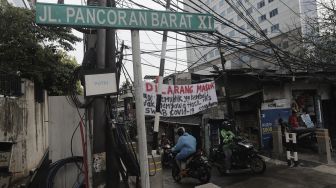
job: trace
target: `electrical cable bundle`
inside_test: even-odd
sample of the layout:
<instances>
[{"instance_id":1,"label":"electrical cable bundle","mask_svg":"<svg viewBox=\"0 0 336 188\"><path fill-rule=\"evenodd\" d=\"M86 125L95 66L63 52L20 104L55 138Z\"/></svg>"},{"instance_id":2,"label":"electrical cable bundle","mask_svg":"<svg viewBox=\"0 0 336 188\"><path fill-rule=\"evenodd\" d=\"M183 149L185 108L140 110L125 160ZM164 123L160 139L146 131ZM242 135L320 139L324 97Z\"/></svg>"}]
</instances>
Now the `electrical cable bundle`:
<instances>
[{"instance_id":1,"label":"electrical cable bundle","mask_svg":"<svg viewBox=\"0 0 336 188\"><path fill-rule=\"evenodd\" d=\"M114 157L113 161L117 161L117 164L114 164L114 168L118 168L118 170L124 182L126 187L128 187L128 176L136 176L138 181L140 174L140 168L139 163L130 138L125 128L123 123L116 123L115 120L116 116L112 107L116 107L111 98L107 98L106 103L106 114L107 122L109 129L108 129L111 139L109 144L111 148L116 154L110 157ZM139 184L137 181L137 187Z\"/></svg>"},{"instance_id":2,"label":"electrical cable bundle","mask_svg":"<svg viewBox=\"0 0 336 188\"><path fill-rule=\"evenodd\" d=\"M71 157L63 159L62 159L51 164L48 170L48 172L45 184L46 188L53 188L54 182L54 180L58 171L64 166L68 164L75 163L83 163L83 157L79 156L73 156L75 157ZM79 173L77 178L76 183L73 187L76 188L83 188L83 182L82 180L78 181L79 177L81 173Z\"/></svg>"}]
</instances>

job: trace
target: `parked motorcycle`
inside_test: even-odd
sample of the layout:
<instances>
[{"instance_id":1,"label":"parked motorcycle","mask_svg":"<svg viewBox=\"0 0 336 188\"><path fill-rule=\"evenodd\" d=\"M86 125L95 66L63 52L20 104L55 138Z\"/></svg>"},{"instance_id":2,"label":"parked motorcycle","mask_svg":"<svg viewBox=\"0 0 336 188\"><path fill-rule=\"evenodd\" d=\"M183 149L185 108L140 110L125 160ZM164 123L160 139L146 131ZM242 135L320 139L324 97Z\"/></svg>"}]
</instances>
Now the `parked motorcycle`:
<instances>
[{"instance_id":1,"label":"parked motorcycle","mask_svg":"<svg viewBox=\"0 0 336 188\"><path fill-rule=\"evenodd\" d=\"M211 167L209 163L207 158L202 154L204 153L200 151L193 154L189 157L186 160L186 176L183 177L191 177L197 179L201 182L200 183L204 184L209 182L211 177ZM171 153L172 157L173 157L172 164L172 175L173 179L177 182L180 182L182 178L180 174L180 169L175 159L176 153Z\"/></svg>"},{"instance_id":2,"label":"parked motorcycle","mask_svg":"<svg viewBox=\"0 0 336 188\"><path fill-rule=\"evenodd\" d=\"M249 169L255 174L261 174L265 171L266 167L266 164L264 160L258 155L258 151L254 148L253 144L247 140L242 138L236 138L233 143L231 147L232 151L231 164L231 170L238 169ZM221 146L216 146L218 147L212 147L210 150L210 155L209 159L213 166L217 167L218 171L222 174L226 173L225 172L225 155Z\"/></svg>"},{"instance_id":3,"label":"parked motorcycle","mask_svg":"<svg viewBox=\"0 0 336 188\"><path fill-rule=\"evenodd\" d=\"M166 144L162 146L162 152L161 163L163 167L170 167L171 165L172 158L171 151L171 146L170 144Z\"/></svg>"}]
</instances>

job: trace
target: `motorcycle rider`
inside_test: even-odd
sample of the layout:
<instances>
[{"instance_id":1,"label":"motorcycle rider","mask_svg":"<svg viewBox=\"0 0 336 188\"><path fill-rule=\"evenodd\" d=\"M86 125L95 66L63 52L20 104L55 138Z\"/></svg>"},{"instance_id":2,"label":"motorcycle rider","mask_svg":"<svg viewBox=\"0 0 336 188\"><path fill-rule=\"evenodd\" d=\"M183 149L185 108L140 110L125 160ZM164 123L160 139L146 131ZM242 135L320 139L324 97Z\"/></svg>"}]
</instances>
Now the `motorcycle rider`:
<instances>
[{"instance_id":1,"label":"motorcycle rider","mask_svg":"<svg viewBox=\"0 0 336 188\"><path fill-rule=\"evenodd\" d=\"M170 145L170 141L167 137L165 133L162 133L161 136L161 146L164 146L168 144L169 145Z\"/></svg>"},{"instance_id":2,"label":"motorcycle rider","mask_svg":"<svg viewBox=\"0 0 336 188\"><path fill-rule=\"evenodd\" d=\"M222 138L222 147L225 157L225 167L226 173L230 173L231 165L231 160L232 152L231 145L235 136L235 135L231 130L230 123L227 121L229 120L224 120L223 124L223 128L220 133L220 134Z\"/></svg>"},{"instance_id":3,"label":"motorcycle rider","mask_svg":"<svg viewBox=\"0 0 336 188\"><path fill-rule=\"evenodd\" d=\"M177 163L179 166L180 170L180 174L181 176L185 176L186 171L185 168L186 165L184 161L187 158L192 154L196 152L196 138L186 132L185 131L184 127L180 127L177 129L177 133L179 137L177 144L172 148L172 152L177 153L178 153L175 158L176 158Z\"/></svg>"}]
</instances>

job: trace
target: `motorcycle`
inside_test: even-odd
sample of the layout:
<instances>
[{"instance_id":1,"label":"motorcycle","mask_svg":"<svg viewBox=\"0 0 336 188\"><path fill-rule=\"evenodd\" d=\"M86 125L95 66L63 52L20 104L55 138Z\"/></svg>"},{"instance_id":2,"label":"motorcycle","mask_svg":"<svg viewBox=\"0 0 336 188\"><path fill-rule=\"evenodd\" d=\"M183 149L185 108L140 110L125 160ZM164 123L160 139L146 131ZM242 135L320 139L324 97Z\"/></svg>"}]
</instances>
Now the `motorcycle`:
<instances>
[{"instance_id":1,"label":"motorcycle","mask_svg":"<svg viewBox=\"0 0 336 188\"><path fill-rule=\"evenodd\" d=\"M171 146L170 144L166 144L162 146L162 152L161 163L163 167L169 167L171 166L172 156L170 155L171 151Z\"/></svg>"},{"instance_id":2,"label":"motorcycle","mask_svg":"<svg viewBox=\"0 0 336 188\"><path fill-rule=\"evenodd\" d=\"M264 160L258 155L258 151L254 148L253 144L247 140L242 138L236 138L233 143L231 147L232 151L231 162L231 170L240 169L249 169L255 174L262 174L266 169L266 164ZM214 147L210 148L210 155L209 159L213 166L216 166L218 170L221 174L225 174L225 156L223 150L221 146L216 146L218 147Z\"/></svg>"},{"instance_id":3,"label":"motorcycle","mask_svg":"<svg viewBox=\"0 0 336 188\"><path fill-rule=\"evenodd\" d=\"M207 158L204 156L202 151L200 151L193 154L186 159L186 175L182 177L180 174L180 168L175 159L176 153L171 153L172 157L172 176L175 181L179 183L183 177L190 177L198 179L200 183L204 184L209 182L211 177L211 167L209 163Z\"/></svg>"}]
</instances>

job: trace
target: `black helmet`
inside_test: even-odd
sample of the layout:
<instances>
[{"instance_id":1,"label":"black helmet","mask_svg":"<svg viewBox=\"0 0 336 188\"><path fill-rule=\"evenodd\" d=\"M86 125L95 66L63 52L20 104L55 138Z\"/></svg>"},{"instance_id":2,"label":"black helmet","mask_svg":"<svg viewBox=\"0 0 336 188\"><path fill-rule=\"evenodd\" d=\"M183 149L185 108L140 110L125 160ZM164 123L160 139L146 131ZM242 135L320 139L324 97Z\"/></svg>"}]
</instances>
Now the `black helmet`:
<instances>
[{"instance_id":1,"label":"black helmet","mask_svg":"<svg viewBox=\"0 0 336 188\"><path fill-rule=\"evenodd\" d=\"M228 119L224 119L224 121L222 123L222 127L226 130L230 130L231 128L231 121Z\"/></svg>"},{"instance_id":2,"label":"black helmet","mask_svg":"<svg viewBox=\"0 0 336 188\"><path fill-rule=\"evenodd\" d=\"M179 127L177 130L177 134L180 136L182 136L185 132L185 131L184 127Z\"/></svg>"}]
</instances>

